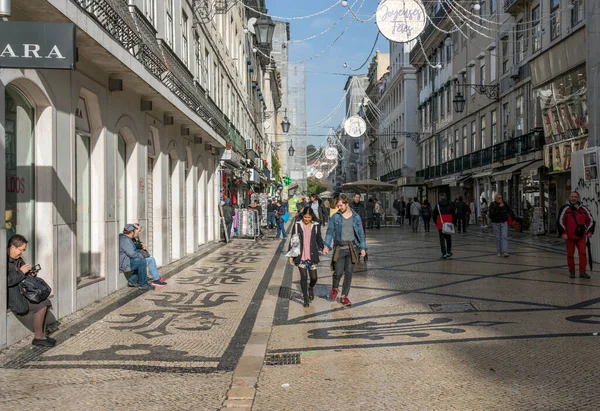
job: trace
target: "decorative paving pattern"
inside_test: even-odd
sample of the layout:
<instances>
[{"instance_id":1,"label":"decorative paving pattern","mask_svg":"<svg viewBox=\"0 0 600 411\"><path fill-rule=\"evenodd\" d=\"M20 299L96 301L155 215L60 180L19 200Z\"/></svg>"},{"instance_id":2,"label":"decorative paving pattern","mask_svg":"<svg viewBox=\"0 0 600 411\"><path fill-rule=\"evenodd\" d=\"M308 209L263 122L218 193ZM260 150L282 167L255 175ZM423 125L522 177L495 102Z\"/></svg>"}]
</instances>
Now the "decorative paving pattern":
<instances>
[{"instance_id":1,"label":"decorative paving pattern","mask_svg":"<svg viewBox=\"0 0 600 411\"><path fill-rule=\"evenodd\" d=\"M332 280L327 260L322 262L315 301L305 310L299 297L299 274L287 266L278 302L268 352L272 354L302 353L302 364L285 367L265 366L259 381L254 409L301 410L321 409L336 410L393 409L427 410L597 410L600 394L589 382L596 373L597 363L589 360L600 356L600 275L592 273L592 280L569 279L563 242L511 233L509 243L510 258L497 258L491 231L472 227L470 233L453 235L453 258L445 261L440 258L437 232L414 234L403 228L368 231L369 261L356 267L350 296L352 307L348 308L326 300Z\"/></svg>"}]
</instances>

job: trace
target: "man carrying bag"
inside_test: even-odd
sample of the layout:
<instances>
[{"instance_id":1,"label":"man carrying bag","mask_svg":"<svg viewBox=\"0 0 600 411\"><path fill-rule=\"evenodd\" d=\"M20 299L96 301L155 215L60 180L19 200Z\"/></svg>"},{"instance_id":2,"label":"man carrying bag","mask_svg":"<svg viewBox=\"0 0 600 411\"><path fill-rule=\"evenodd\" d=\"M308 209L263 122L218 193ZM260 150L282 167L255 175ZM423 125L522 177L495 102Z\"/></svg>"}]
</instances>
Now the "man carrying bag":
<instances>
[{"instance_id":1,"label":"man carrying bag","mask_svg":"<svg viewBox=\"0 0 600 411\"><path fill-rule=\"evenodd\" d=\"M443 260L452 257L452 241L451 236L454 232L454 226L452 222L453 216L455 211L455 207L453 203L447 199L446 193L440 193L439 201L433 212L433 216L436 222L439 234L440 244Z\"/></svg>"}]
</instances>

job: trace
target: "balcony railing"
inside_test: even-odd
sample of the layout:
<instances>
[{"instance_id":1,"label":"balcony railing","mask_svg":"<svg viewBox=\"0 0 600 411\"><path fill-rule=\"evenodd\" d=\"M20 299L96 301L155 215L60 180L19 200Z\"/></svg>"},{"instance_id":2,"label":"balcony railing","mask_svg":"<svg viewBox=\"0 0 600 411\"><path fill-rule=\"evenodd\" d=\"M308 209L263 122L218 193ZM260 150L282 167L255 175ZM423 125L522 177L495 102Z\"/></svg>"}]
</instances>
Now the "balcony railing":
<instances>
[{"instance_id":1,"label":"balcony railing","mask_svg":"<svg viewBox=\"0 0 600 411\"><path fill-rule=\"evenodd\" d=\"M126 49L131 51L135 47L142 41L137 32L132 18L129 13L126 1L118 0L76 0L77 3L94 19L118 42Z\"/></svg>"},{"instance_id":2,"label":"balcony railing","mask_svg":"<svg viewBox=\"0 0 600 411\"><path fill-rule=\"evenodd\" d=\"M385 182L387 182L395 180L401 177L402 175L402 169L397 169L383 175L380 177L380 181Z\"/></svg>"},{"instance_id":3,"label":"balcony railing","mask_svg":"<svg viewBox=\"0 0 600 411\"><path fill-rule=\"evenodd\" d=\"M507 160L534 152L542 150L545 143L545 139L542 130L535 130L531 132L513 139L502 142L490 147L448 161L442 164L428 167L424 169L417 171L417 177L422 177L426 180L475 169L493 164L493 163Z\"/></svg>"},{"instance_id":4,"label":"balcony railing","mask_svg":"<svg viewBox=\"0 0 600 411\"><path fill-rule=\"evenodd\" d=\"M167 67L161 56L161 52L156 39L157 31L140 10L135 6L129 6L130 11L141 39L141 43L133 55L145 66L147 70L157 78L160 79L163 73L167 71Z\"/></svg>"}]
</instances>

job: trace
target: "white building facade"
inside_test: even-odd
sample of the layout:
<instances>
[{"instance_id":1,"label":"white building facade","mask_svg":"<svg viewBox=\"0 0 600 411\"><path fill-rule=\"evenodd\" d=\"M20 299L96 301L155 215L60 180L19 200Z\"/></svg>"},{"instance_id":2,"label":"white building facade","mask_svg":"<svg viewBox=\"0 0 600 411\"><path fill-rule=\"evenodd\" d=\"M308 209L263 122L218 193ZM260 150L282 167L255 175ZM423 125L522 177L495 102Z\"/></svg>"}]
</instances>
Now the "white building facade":
<instances>
[{"instance_id":1,"label":"white building facade","mask_svg":"<svg viewBox=\"0 0 600 411\"><path fill-rule=\"evenodd\" d=\"M259 120L270 96L260 98L252 84L249 61L253 38L245 33L246 9L238 4L220 14L205 17L193 12L200 1L172 0L111 0L91 5L86 0L13 0L11 21L73 21L77 27L78 66L75 71L0 69L0 141L5 142L0 172L5 174L0 207L4 207L5 225L0 240L4 245L12 233L23 234L29 241L25 260L43 266L40 275L52 286L53 315L62 318L126 285L118 266L118 236L126 223L139 222L144 228L143 239L160 267L199 250L203 245L220 240L219 205L223 189L221 156L227 148L242 157L248 138L257 150L270 158L271 150ZM9 311L0 317L0 349L21 339L29 332ZM0 293L0 306L6 307L6 293ZM6 289L6 276L0 276L0 288Z\"/></svg>"}]
</instances>

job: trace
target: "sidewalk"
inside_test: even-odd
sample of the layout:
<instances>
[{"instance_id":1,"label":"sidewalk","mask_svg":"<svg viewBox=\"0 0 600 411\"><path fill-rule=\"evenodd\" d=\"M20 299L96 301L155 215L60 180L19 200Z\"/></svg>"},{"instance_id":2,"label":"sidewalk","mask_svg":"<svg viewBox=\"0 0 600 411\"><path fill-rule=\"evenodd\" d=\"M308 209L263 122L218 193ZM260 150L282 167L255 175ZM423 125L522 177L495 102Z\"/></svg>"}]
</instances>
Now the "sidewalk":
<instances>
[{"instance_id":1,"label":"sidewalk","mask_svg":"<svg viewBox=\"0 0 600 411\"><path fill-rule=\"evenodd\" d=\"M250 337L260 305L272 276L284 242L266 239L257 241L236 240L229 244L215 244L198 254L187 258L183 268L166 267L161 271L169 285L145 293L131 289L123 289L95 304L64 319L60 331L53 335L59 343L50 349L30 346L30 338L0 352L0 383L3 388L0 394L0 409L95 410L124 409L198 409L215 410L221 407L231 384L234 370Z\"/></svg>"}]
</instances>

